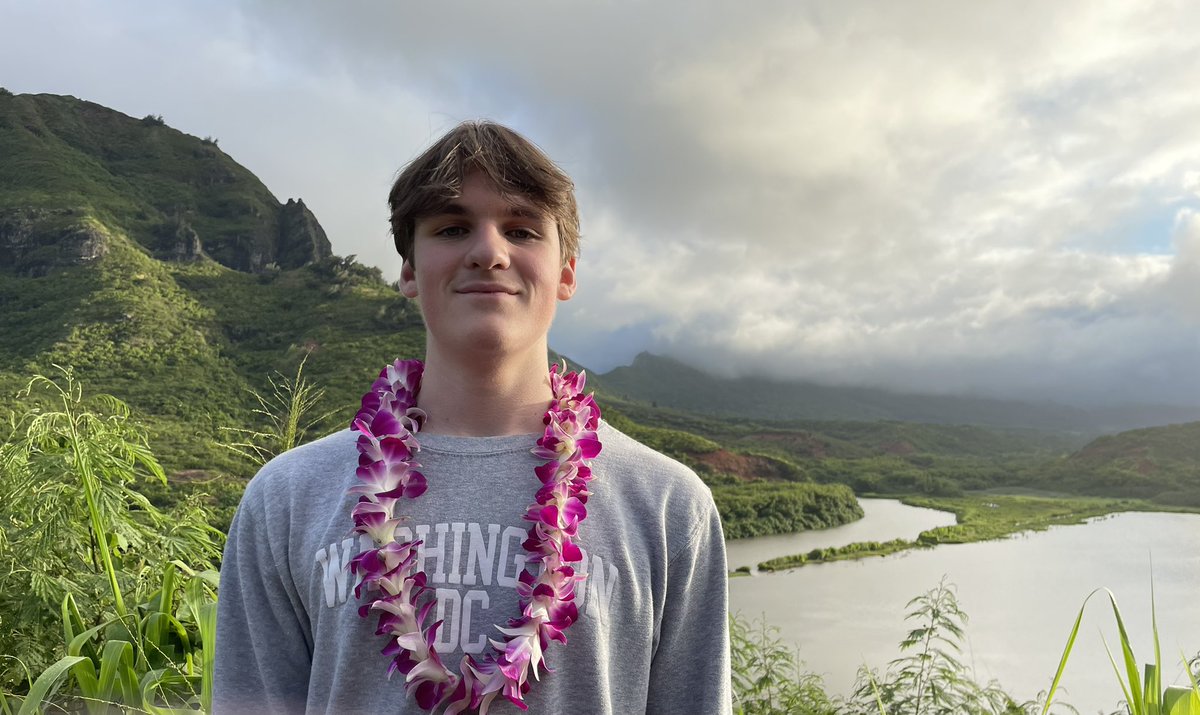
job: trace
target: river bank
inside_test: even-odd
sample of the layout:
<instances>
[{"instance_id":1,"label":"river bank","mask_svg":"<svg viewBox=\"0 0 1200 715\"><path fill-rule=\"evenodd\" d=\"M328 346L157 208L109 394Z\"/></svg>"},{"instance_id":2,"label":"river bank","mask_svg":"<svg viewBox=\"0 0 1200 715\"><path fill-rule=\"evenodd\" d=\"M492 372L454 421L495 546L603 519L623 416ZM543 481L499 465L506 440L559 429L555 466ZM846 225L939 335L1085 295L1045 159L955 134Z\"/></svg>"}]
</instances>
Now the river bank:
<instances>
[{"instance_id":1,"label":"river bank","mask_svg":"<svg viewBox=\"0 0 1200 715\"><path fill-rule=\"evenodd\" d=\"M1129 512L1088 519L1081 525L1057 526L974 543L945 543L936 548L912 548L885 558L840 560L812 568L795 568L760 576L730 579L730 611L778 627L781 639L806 663L801 670L822 676L826 693L850 693L862 665L882 672L898 655L897 645L912 627L904 620L906 603L944 579L955 585L963 610L970 615L962 657L976 683L996 681L1021 701L1032 699L1049 685L1080 605L1092 590L1105 585L1118 597L1138 664L1154 660L1154 602L1164 662L1164 683L1185 681L1178 655L1196 656L1200 635L1200 614L1195 607L1195 595L1200 589L1200 515ZM1082 712L1112 712L1121 698L1101 636L1112 646L1118 639L1111 610L1094 598L1087 612L1057 700L1075 705ZM928 511L890 501L895 511L931 519ZM903 534L877 533L881 543ZM749 556L748 544L739 544L742 560Z\"/></svg>"},{"instance_id":2,"label":"river bank","mask_svg":"<svg viewBox=\"0 0 1200 715\"><path fill-rule=\"evenodd\" d=\"M984 493L958 497L898 497L901 504L951 513L955 518L955 524L939 526L922 531L914 538L899 537L884 541L868 540L821 548L765 560L757 564L757 570L769 572L789 569L811 564L888 555L906 550L932 547L941 544L961 544L999 539L1027 531L1041 531L1056 525L1081 524L1092 518L1122 512L1173 512L1198 513L1196 509L1166 507L1141 500L1076 497L1050 497ZM736 568L738 573L751 573L751 568L744 564Z\"/></svg>"}]
</instances>

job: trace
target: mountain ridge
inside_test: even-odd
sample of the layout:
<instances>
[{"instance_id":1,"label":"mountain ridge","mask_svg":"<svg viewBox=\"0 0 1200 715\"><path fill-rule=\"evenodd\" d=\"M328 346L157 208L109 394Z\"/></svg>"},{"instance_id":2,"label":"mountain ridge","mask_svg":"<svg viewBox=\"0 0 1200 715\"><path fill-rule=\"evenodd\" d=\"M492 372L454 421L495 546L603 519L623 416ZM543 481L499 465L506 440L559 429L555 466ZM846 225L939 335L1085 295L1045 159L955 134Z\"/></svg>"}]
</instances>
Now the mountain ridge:
<instances>
[{"instance_id":1,"label":"mountain ridge","mask_svg":"<svg viewBox=\"0 0 1200 715\"><path fill-rule=\"evenodd\" d=\"M125 400L146 423L163 464L186 481L222 474L246 477L249 466L218 444L230 441L229 427L263 427L253 392L269 396L275 380L293 376L302 361L307 377L325 390L325 418L314 424L310 436L345 427L365 386L389 361L423 356L425 333L417 306L384 281L380 271L335 255L315 216L298 199L282 205L253 175L217 149L216 143L171 130L157 116L138 120L74 98L0 94L0 151L5 158L0 166L0 408L17 415L24 406L15 395L33 373L54 374L55 365L70 365L90 393L107 392ZM1137 435L1115 452L1083 446L1082 429L1097 427L1075 414L1034 416L1026 403L898 395L869 389L790 386L759 379L723 380L677 362L646 354L629 367L588 376L610 419L652 446L691 465L710 483L757 515L794 524L821 482L842 482L863 491L945 492L1004 485L1063 483L1080 492L1120 488L1121 484L1089 480L1090 469L1113 476L1147 471L1126 457L1167 432ZM1163 489L1181 504L1200 494L1200 477L1190 471L1200 456L1152 453L1155 472L1137 487L1148 495ZM990 411L1009 421L1004 429L957 424ZM221 492L222 505L230 510L241 492L236 482ZM786 492L753 494L759 480L784 486ZM1040 420L1075 434L1035 433Z\"/></svg>"},{"instance_id":2,"label":"mountain ridge","mask_svg":"<svg viewBox=\"0 0 1200 715\"><path fill-rule=\"evenodd\" d=\"M293 269L333 255L328 237L301 199L280 203L259 179L219 149L216 140L196 138L165 125L161 117L151 116L138 120L98 104L68 96L0 94L0 196L0 261L12 271L32 275L43 274L55 267L55 251L47 250L72 214L93 216L107 224L118 226L155 257L193 261L203 255L236 270L259 272L271 265Z\"/></svg>"},{"instance_id":3,"label":"mountain ridge","mask_svg":"<svg viewBox=\"0 0 1200 715\"><path fill-rule=\"evenodd\" d=\"M710 415L785 422L823 420L865 421L888 420L942 424L969 424L1005 428L1033 428L1095 435L1164 424L1200 420L1200 405L1194 408L1158 405L1132 405L1102 408L1092 408L981 397L910 394L870 387L827 386L809 382L775 380L758 377L722 378L675 359L642 352L627 366L619 367L598 376L598 382L617 395L635 398L662 406Z\"/></svg>"}]
</instances>

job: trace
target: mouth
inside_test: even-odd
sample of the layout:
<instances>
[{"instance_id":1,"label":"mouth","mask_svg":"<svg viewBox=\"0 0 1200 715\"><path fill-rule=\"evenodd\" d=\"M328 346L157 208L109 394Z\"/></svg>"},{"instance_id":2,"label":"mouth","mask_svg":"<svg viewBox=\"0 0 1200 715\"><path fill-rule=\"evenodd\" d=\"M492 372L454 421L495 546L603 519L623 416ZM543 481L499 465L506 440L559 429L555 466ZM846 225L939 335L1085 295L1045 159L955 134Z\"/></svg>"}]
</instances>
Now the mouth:
<instances>
[{"instance_id":1,"label":"mouth","mask_svg":"<svg viewBox=\"0 0 1200 715\"><path fill-rule=\"evenodd\" d=\"M516 295L518 291L502 284L486 283L472 283L458 287L455 291L461 294L470 294L493 295L499 294L512 295Z\"/></svg>"}]
</instances>

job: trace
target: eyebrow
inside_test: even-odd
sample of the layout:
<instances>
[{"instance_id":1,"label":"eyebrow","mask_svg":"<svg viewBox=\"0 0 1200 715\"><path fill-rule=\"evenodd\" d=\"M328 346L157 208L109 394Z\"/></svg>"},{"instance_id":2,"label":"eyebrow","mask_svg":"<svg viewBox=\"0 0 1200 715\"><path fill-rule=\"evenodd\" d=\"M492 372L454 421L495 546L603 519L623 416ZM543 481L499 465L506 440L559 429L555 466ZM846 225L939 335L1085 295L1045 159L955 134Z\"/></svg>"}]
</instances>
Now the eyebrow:
<instances>
[{"instance_id":1,"label":"eyebrow","mask_svg":"<svg viewBox=\"0 0 1200 715\"><path fill-rule=\"evenodd\" d=\"M549 215L545 212L532 207L513 205L509 207L508 216L515 218L524 218L536 220L549 220ZM439 216L467 216L471 213L462 205L454 202L450 202L418 218L429 218Z\"/></svg>"}]
</instances>

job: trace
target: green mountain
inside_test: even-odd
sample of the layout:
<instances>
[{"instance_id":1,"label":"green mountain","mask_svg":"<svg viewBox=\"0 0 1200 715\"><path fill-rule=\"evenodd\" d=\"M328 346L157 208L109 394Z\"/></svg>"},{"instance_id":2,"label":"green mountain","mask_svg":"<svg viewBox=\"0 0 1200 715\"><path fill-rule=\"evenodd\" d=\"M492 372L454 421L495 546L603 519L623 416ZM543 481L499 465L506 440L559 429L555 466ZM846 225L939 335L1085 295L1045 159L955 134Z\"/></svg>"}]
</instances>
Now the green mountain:
<instances>
[{"instance_id":1,"label":"green mountain","mask_svg":"<svg viewBox=\"0 0 1200 715\"><path fill-rule=\"evenodd\" d=\"M1060 431L1094 435L1126 429L1200 419L1200 407L1137 405L1087 409L1051 403L1035 403L974 397L905 394L874 388L828 386L803 382L785 382L757 377L719 378L673 359L641 353L630 366L620 367L600 376L599 382L615 395L693 413L758 420L793 421L868 421L885 420L945 424L969 424L995 427Z\"/></svg>"},{"instance_id":2,"label":"green mountain","mask_svg":"<svg viewBox=\"0 0 1200 715\"><path fill-rule=\"evenodd\" d=\"M198 483L229 513L254 465L222 445L240 439L230 428L263 429L267 426L254 393L269 395L282 376L293 376L303 361L306 377L324 390L309 437L345 426L364 387L387 361L424 354L424 331L417 308L383 280L379 271L335 255L315 216L299 200L279 202L259 180L209 141L177 132L157 117L138 119L70 97L0 93L0 418L0 440L10 416L22 415L30 398L17 396L31 375L69 366L91 393L108 392L127 402L150 431L153 448L172 476L172 486L155 497L169 501ZM1151 455L1148 468L1140 461L1091 462L1081 433L1105 417L1050 405L893 394L882 391L716 378L667 359L643 355L632 366L589 378L611 421L634 436L692 466L714 489L730 535L745 535L839 523L856 515L851 487L860 492L955 494L967 489L1028 485L1093 493L1121 491L1117 476L1134 474L1147 483L1137 493L1185 502L1200 486L1183 472L1195 457ZM1166 441L1194 437L1164 433ZM1110 480L1087 479L1095 471Z\"/></svg>"},{"instance_id":3,"label":"green mountain","mask_svg":"<svg viewBox=\"0 0 1200 715\"><path fill-rule=\"evenodd\" d=\"M20 275L43 275L54 267L88 262L109 249L105 234L82 219L90 217L108 228L118 228L154 257L185 261L208 257L221 265L244 271L259 271L267 267L296 268L331 255L330 243L312 213L298 200L281 204L253 174L232 160L210 139L201 140L166 126L161 117L148 116L140 121L93 103L55 95L5 95L0 100L0 264Z\"/></svg>"},{"instance_id":4,"label":"green mountain","mask_svg":"<svg viewBox=\"0 0 1200 715\"><path fill-rule=\"evenodd\" d=\"M268 392L273 371L291 375L306 354L308 376L327 388L326 408L338 411L315 429L328 429L349 418L359 390L383 364L397 356L422 353L424 333L416 308L383 281L379 271L335 256L317 218L298 200L281 203L255 176L221 151L214 142L180 133L153 116L141 120L68 96L0 94L0 336L0 406L18 407L15 394L33 372L52 373L54 365L71 366L91 391L112 393L125 400L150 426L156 450L172 471L230 472L247 469L234 454L215 445L231 438L222 428L255 426L253 391Z\"/></svg>"},{"instance_id":5,"label":"green mountain","mask_svg":"<svg viewBox=\"0 0 1200 715\"><path fill-rule=\"evenodd\" d=\"M14 95L0 90L0 410L0 440L10 417L23 414L28 405L18 393L33 373L54 375L58 366L69 366L90 393L109 393L127 402L150 433L151 445L172 477L168 490L144 485L160 501L172 501L196 485L214 498L226 521L255 465L222 445L246 438L229 428L267 429L256 394L267 396L303 362L305 376L324 391L309 438L347 425L362 392L382 366L397 357L418 357L424 353L424 330L417 307L384 281L379 271L334 255L319 223L299 199L282 205L257 178L218 149L215 142L179 133L154 116L139 120L71 97ZM740 458L713 442L675 429L642 425L609 408L606 417L643 440L696 467L709 482L722 484L718 500L730 534L742 535L841 523L861 514L848 487L812 484L782 460ZM767 494L757 490L762 477L777 482Z\"/></svg>"},{"instance_id":6,"label":"green mountain","mask_svg":"<svg viewBox=\"0 0 1200 715\"><path fill-rule=\"evenodd\" d=\"M1046 468L1044 479L1064 488L1083 494L1152 498L1161 503L1200 507L1200 421L1134 430L1100 437L1069 456Z\"/></svg>"}]
</instances>

